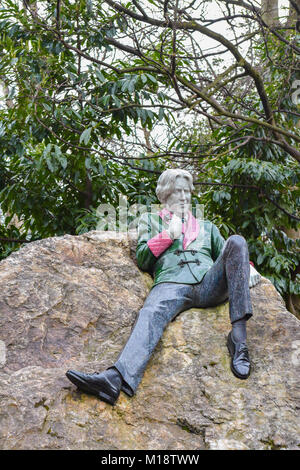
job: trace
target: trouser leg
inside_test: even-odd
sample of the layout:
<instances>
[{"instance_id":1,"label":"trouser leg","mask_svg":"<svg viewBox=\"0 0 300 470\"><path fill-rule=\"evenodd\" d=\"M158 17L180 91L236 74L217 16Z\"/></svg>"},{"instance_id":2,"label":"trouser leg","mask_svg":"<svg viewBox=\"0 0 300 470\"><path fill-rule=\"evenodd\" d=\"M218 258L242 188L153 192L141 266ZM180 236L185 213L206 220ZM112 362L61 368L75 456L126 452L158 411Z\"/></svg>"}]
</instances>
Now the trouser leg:
<instances>
[{"instance_id":1,"label":"trouser leg","mask_svg":"<svg viewBox=\"0 0 300 470\"><path fill-rule=\"evenodd\" d=\"M252 316L252 308L250 296L249 281L250 270L248 249L246 241L242 236L234 235L227 240L222 252L214 264L206 274L200 284L195 285L195 306L204 308L217 305L229 298L229 311L231 324L243 318L247 320Z\"/></svg>"},{"instance_id":2,"label":"trouser leg","mask_svg":"<svg viewBox=\"0 0 300 470\"><path fill-rule=\"evenodd\" d=\"M118 358L114 366L121 374L124 382L123 391L132 396L135 392L141 380L147 364L166 326L176 315L192 306L192 293L193 289L191 285L171 283L162 283L153 287L148 296L143 307L140 311L130 336L124 348Z\"/></svg>"}]
</instances>

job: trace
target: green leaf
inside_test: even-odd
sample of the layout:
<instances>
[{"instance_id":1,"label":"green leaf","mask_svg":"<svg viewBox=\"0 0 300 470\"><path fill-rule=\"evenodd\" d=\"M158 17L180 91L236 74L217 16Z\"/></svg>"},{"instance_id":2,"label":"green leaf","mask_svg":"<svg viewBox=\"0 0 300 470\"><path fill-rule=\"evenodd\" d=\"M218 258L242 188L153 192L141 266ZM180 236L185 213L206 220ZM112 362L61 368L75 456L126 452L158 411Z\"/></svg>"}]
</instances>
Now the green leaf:
<instances>
[{"instance_id":1,"label":"green leaf","mask_svg":"<svg viewBox=\"0 0 300 470\"><path fill-rule=\"evenodd\" d=\"M50 154L52 147L52 143L49 143L45 148L43 154L44 157Z\"/></svg>"},{"instance_id":2,"label":"green leaf","mask_svg":"<svg viewBox=\"0 0 300 470\"><path fill-rule=\"evenodd\" d=\"M258 256L256 261L258 265L261 265L263 262L265 258L265 255L263 254L259 254L259 256Z\"/></svg>"},{"instance_id":3,"label":"green leaf","mask_svg":"<svg viewBox=\"0 0 300 470\"><path fill-rule=\"evenodd\" d=\"M100 82L103 83L106 81L104 76L100 70L99 69L95 69L95 73Z\"/></svg>"},{"instance_id":4,"label":"green leaf","mask_svg":"<svg viewBox=\"0 0 300 470\"><path fill-rule=\"evenodd\" d=\"M158 117L160 121L164 118L164 110L161 106L159 109L159 113Z\"/></svg>"},{"instance_id":5,"label":"green leaf","mask_svg":"<svg viewBox=\"0 0 300 470\"><path fill-rule=\"evenodd\" d=\"M42 104L45 109L50 112L52 109L47 103L43 102Z\"/></svg>"},{"instance_id":6,"label":"green leaf","mask_svg":"<svg viewBox=\"0 0 300 470\"><path fill-rule=\"evenodd\" d=\"M55 168L51 159L51 157L47 158L46 157L46 162L48 167L51 172L54 172L55 170Z\"/></svg>"},{"instance_id":7,"label":"green leaf","mask_svg":"<svg viewBox=\"0 0 300 470\"><path fill-rule=\"evenodd\" d=\"M61 151L60 147L59 147L56 145L54 145L55 156L58 157L61 155Z\"/></svg>"},{"instance_id":8,"label":"green leaf","mask_svg":"<svg viewBox=\"0 0 300 470\"><path fill-rule=\"evenodd\" d=\"M61 156L60 161L61 165L64 170L67 168L68 162L67 158L65 156Z\"/></svg>"},{"instance_id":9,"label":"green leaf","mask_svg":"<svg viewBox=\"0 0 300 470\"><path fill-rule=\"evenodd\" d=\"M90 169L91 167L91 157L87 157L85 160L85 165L86 169Z\"/></svg>"},{"instance_id":10,"label":"green leaf","mask_svg":"<svg viewBox=\"0 0 300 470\"><path fill-rule=\"evenodd\" d=\"M87 145L90 139L92 130L93 128L91 127L86 129L82 132L82 133L80 137L80 143L84 142L85 144L86 145Z\"/></svg>"},{"instance_id":11,"label":"green leaf","mask_svg":"<svg viewBox=\"0 0 300 470\"><path fill-rule=\"evenodd\" d=\"M152 77L154 76L148 73L145 75L155 84L157 84L157 81L155 77Z\"/></svg>"}]
</instances>

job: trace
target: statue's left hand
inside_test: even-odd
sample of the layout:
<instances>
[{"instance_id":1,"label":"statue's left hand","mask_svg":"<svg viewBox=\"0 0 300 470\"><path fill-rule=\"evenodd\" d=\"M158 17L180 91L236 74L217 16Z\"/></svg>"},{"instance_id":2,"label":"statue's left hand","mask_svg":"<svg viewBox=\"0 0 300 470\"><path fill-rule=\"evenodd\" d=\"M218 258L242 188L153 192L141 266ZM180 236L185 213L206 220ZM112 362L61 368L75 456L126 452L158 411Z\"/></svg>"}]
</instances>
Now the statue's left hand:
<instances>
[{"instance_id":1,"label":"statue's left hand","mask_svg":"<svg viewBox=\"0 0 300 470\"><path fill-rule=\"evenodd\" d=\"M254 286L260 281L261 277L261 276L251 264L250 265L250 271L249 286L250 288Z\"/></svg>"}]
</instances>

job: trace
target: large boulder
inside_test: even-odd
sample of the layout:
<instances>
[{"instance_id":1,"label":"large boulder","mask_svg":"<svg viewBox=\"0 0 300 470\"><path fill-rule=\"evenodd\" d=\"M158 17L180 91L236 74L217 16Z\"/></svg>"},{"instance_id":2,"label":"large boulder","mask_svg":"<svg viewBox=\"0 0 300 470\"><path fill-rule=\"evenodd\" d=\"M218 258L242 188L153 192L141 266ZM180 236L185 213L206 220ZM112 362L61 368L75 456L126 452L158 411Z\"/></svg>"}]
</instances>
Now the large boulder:
<instances>
[{"instance_id":1,"label":"large boulder","mask_svg":"<svg viewBox=\"0 0 300 470\"><path fill-rule=\"evenodd\" d=\"M125 234L93 231L80 236L53 237L25 245L0 263L0 449L162 449L166 450L225 449L299 449L299 397L300 321L286 310L283 300L270 282L264 279L250 291L255 314L248 324L248 342L253 368L250 378L243 381L234 377L230 370L230 360L226 346L226 339L230 326L227 302L216 308L187 310L168 326L151 359L136 395L131 399L122 392L116 406L112 407L92 396L79 392L64 375L68 368L89 372L105 369L115 361L129 335L136 316L151 288L151 277L138 269L134 260L134 245Z\"/></svg>"}]
</instances>

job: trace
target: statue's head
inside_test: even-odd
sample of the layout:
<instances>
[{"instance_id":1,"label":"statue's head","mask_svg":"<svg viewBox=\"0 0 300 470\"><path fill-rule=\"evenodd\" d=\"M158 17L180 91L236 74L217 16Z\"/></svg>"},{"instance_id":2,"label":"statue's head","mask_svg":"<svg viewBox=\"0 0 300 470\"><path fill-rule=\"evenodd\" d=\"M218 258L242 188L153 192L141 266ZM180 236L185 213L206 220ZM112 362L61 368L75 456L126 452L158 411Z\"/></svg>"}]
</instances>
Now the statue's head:
<instances>
[{"instance_id":1,"label":"statue's head","mask_svg":"<svg viewBox=\"0 0 300 470\"><path fill-rule=\"evenodd\" d=\"M183 212L187 213L191 199L191 194L194 189L192 175L187 170L179 169L167 169L159 177L156 190L156 194L160 202L166 206L166 208L180 216Z\"/></svg>"}]
</instances>

